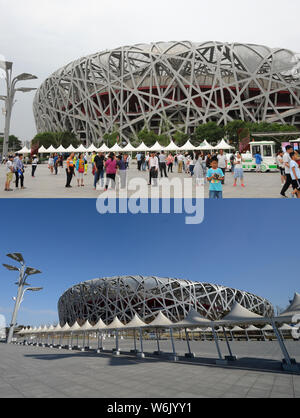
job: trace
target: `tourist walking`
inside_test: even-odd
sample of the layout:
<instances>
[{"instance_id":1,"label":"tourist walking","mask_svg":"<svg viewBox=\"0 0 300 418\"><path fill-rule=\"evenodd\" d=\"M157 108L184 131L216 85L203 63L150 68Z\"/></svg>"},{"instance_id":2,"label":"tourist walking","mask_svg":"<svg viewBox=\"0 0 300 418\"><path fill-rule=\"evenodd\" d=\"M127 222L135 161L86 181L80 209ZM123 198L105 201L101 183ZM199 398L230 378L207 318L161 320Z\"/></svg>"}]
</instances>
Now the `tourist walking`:
<instances>
[{"instance_id":1,"label":"tourist walking","mask_svg":"<svg viewBox=\"0 0 300 418\"><path fill-rule=\"evenodd\" d=\"M281 178L281 182L282 186L283 186L286 180L285 173L285 171L283 159L283 150L280 150L277 154L276 158L276 162L278 167L280 171Z\"/></svg>"},{"instance_id":2,"label":"tourist walking","mask_svg":"<svg viewBox=\"0 0 300 418\"><path fill-rule=\"evenodd\" d=\"M192 178L194 174L194 170L196 162L195 156L193 152L190 155L189 168L189 172L191 176Z\"/></svg>"},{"instance_id":3,"label":"tourist walking","mask_svg":"<svg viewBox=\"0 0 300 418\"><path fill-rule=\"evenodd\" d=\"M66 188L71 188L71 182L74 175L74 153L70 153L72 154L67 158L66 165L67 165L66 172L67 177Z\"/></svg>"},{"instance_id":4,"label":"tourist walking","mask_svg":"<svg viewBox=\"0 0 300 418\"><path fill-rule=\"evenodd\" d=\"M84 187L84 183L85 165L85 159L82 153L80 155L76 163L76 171L77 183L78 187Z\"/></svg>"},{"instance_id":5,"label":"tourist walking","mask_svg":"<svg viewBox=\"0 0 300 418\"><path fill-rule=\"evenodd\" d=\"M154 152L152 152L150 157L149 160L149 185L153 184L152 183L152 179L154 180L153 183L154 186L157 186L157 180L158 176L159 164L158 159Z\"/></svg>"},{"instance_id":6,"label":"tourist walking","mask_svg":"<svg viewBox=\"0 0 300 418\"><path fill-rule=\"evenodd\" d=\"M211 167L207 170L207 174L206 174L208 182L210 183L209 192L209 198L212 199L222 199L223 197L223 190L222 181L224 178L223 172L218 166L218 161L215 157L211 161Z\"/></svg>"},{"instance_id":7,"label":"tourist walking","mask_svg":"<svg viewBox=\"0 0 300 418\"><path fill-rule=\"evenodd\" d=\"M18 160L16 164L16 189L18 189L19 185L19 180L20 182L21 189L25 189L24 184L24 174L25 170L23 162L23 155L20 155Z\"/></svg>"},{"instance_id":8,"label":"tourist walking","mask_svg":"<svg viewBox=\"0 0 300 418\"><path fill-rule=\"evenodd\" d=\"M115 189L115 184L117 168L117 162L115 158L115 154L110 152L108 160L105 162L106 176L106 184L105 189L107 192L110 182L112 190L113 189Z\"/></svg>"},{"instance_id":9,"label":"tourist walking","mask_svg":"<svg viewBox=\"0 0 300 418\"><path fill-rule=\"evenodd\" d=\"M49 169L51 174L53 174L54 170L54 159L52 154L51 154L48 160L48 167Z\"/></svg>"},{"instance_id":10,"label":"tourist walking","mask_svg":"<svg viewBox=\"0 0 300 418\"><path fill-rule=\"evenodd\" d=\"M168 177L167 172L166 157L164 151L161 151L161 153L158 158L159 158L159 165L161 177L162 178L164 173L165 178L166 177Z\"/></svg>"},{"instance_id":11,"label":"tourist walking","mask_svg":"<svg viewBox=\"0 0 300 418\"><path fill-rule=\"evenodd\" d=\"M259 151L254 155L254 156L256 164L256 172L261 172L261 164L263 160L263 159Z\"/></svg>"},{"instance_id":12,"label":"tourist walking","mask_svg":"<svg viewBox=\"0 0 300 418\"><path fill-rule=\"evenodd\" d=\"M178 173L182 173L183 171L183 162L184 158L182 154L180 152L177 156L178 169Z\"/></svg>"},{"instance_id":13,"label":"tourist walking","mask_svg":"<svg viewBox=\"0 0 300 418\"><path fill-rule=\"evenodd\" d=\"M12 191L14 190L10 188L10 184L13 178L14 169L13 162L13 158L15 158L11 155L10 154L6 163L6 174L5 191Z\"/></svg>"},{"instance_id":14,"label":"tourist walking","mask_svg":"<svg viewBox=\"0 0 300 418\"><path fill-rule=\"evenodd\" d=\"M173 172L174 158L172 154L170 153L167 158L168 174L171 171L172 174Z\"/></svg>"},{"instance_id":15,"label":"tourist walking","mask_svg":"<svg viewBox=\"0 0 300 418\"><path fill-rule=\"evenodd\" d=\"M234 185L232 186L236 187L237 185L237 180L240 179L241 185L243 187L245 187L244 182L243 161L244 161L240 153L238 152L237 152L234 163Z\"/></svg>"},{"instance_id":16,"label":"tourist walking","mask_svg":"<svg viewBox=\"0 0 300 418\"><path fill-rule=\"evenodd\" d=\"M286 147L286 151L283 156L283 162L285 170L285 183L280 193L282 197L287 198L287 197L285 194L287 190L288 190L292 183L292 180L290 170L290 164L291 160L290 155L293 151L293 147L291 145L287 145Z\"/></svg>"},{"instance_id":17,"label":"tourist walking","mask_svg":"<svg viewBox=\"0 0 300 418\"><path fill-rule=\"evenodd\" d=\"M204 183L204 175L206 175L206 169L204 174L204 172L202 164L202 159L201 154L199 151L195 156L195 161L194 174L196 178L196 185L199 186L203 185Z\"/></svg>"},{"instance_id":18,"label":"tourist walking","mask_svg":"<svg viewBox=\"0 0 300 418\"><path fill-rule=\"evenodd\" d=\"M117 167L120 180L120 189L124 189L126 188L127 170L126 160L120 155L118 156L117 157Z\"/></svg>"},{"instance_id":19,"label":"tourist walking","mask_svg":"<svg viewBox=\"0 0 300 418\"><path fill-rule=\"evenodd\" d=\"M38 163L38 159L36 155L33 155L32 160L32 177L35 177L35 173L37 168Z\"/></svg>"},{"instance_id":20,"label":"tourist walking","mask_svg":"<svg viewBox=\"0 0 300 418\"><path fill-rule=\"evenodd\" d=\"M99 152L94 158L94 164L93 162L94 168L93 166L94 176L94 189L96 190L99 180L101 180L101 186L103 189L104 185L104 168L105 158L103 153L101 152Z\"/></svg>"}]
</instances>

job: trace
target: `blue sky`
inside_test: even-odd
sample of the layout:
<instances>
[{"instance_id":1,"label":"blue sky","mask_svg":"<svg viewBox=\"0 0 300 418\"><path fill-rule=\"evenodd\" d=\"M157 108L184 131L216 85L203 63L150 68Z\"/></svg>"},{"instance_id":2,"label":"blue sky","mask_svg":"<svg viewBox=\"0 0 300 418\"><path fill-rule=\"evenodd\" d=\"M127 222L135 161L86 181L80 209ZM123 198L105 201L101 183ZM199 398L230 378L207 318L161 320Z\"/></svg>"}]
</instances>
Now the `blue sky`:
<instances>
[{"instance_id":1,"label":"blue sky","mask_svg":"<svg viewBox=\"0 0 300 418\"><path fill-rule=\"evenodd\" d=\"M95 278L105 276L133 274L154 275L165 277L175 277L221 284L248 291L269 299L275 305L285 307L295 291L299 291L299 236L298 232L299 208L297 200L266 200L228 199L221 201L205 201L205 221L199 225L185 225L185 215L99 215L94 200L36 200L2 200L0 206L2 225L0 251L0 263L15 263L5 256L10 252L22 252L27 265L41 269L44 274L31 277L29 283L35 286L44 286L44 291L37 293L28 292L19 312L18 323L36 325L57 322L57 302L62 293L74 284ZM10 320L13 304L12 298L16 293L16 275L0 266L0 313Z\"/></svg>"}]
</instances>

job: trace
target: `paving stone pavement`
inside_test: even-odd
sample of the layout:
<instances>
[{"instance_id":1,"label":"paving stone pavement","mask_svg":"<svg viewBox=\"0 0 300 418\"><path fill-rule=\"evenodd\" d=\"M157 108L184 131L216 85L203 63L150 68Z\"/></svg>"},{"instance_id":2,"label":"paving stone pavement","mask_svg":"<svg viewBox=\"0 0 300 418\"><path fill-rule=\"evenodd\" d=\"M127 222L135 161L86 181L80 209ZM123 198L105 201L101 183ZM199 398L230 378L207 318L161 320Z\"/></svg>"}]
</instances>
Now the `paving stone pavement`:
<instances>
[{"instance_id":1,"label":"paving stone pavement","mask_svg":"<svg viewBox=\"0 0 300 418\"><path fill-rule=\"evenodd\" d=\"M13 192L4 192L5 172L5 166L0 165L0 198L97 198L101 192L93 190L93 177L91 173L91 167L89 167L88 173L85 177L85 187L78 187L76 178L73 179L71 189L65 189L66 175L64 169L59 169L58 175L51 175L47 165L43 164L38 166L35 179L31 177L31 166L27 167L25 173L25 190L15 190L15 186L13 182L11 184ZM223 194L224 198L281 198L280 191L282 187L279 173L265 173L245 172L245 183L246 187L242 188L239 183L234 189L233 184L233 174L228 172L226 175L226 183L224 187ZM128 173L128 179L138 178L142 178L148 181L149 176L148 172L139 172L133 163ZM169 176L171 180L178 176L182 179L190 177L186 174L179 174L175 172ZM151 193L155 192L155 188L145 187L145 192L150 199ZM208 198L209 194L208 185L205 185L204 197ZM195 197L196 184L194 180L193 197ZM173 192L171 188L171 197L174 197ZM128 193L129 198L134 190ZM291 195L288 191L287 196Z\"/></svg>"},{"instance_id":2,"label":"paving stone pavement","mask_svg":"<svg viewBox=\"0 0 300 418\"><path fill-rule=\"evenodd\" d=\"M291 374L275 370L251 370L247 367L220 367L208 364L179 362L175 363L161 359L148 358L140 360L132 356L122 354L119 358L107 353L99 355L93 352L83 353L79 352L27 346L0 344L0 398L54 398L58 397L105 398L214 398L232 397L269 398L275 397L296 398L300 397L300 374ZM216 359L215 345L207 343L206 351L210 350L210 355ZM280 353L267 349L267 356L280 358ZM252 351L252 357L256 357L255 348L259 343L248 346L248 351ZM299 354L299 344L295 341L293 354ZM245 344L241 344L240 351L247 352ZM287 346L291 351L292 343ZM233 347L237 350L238 344Z\"/></svg>"}]
</instances>

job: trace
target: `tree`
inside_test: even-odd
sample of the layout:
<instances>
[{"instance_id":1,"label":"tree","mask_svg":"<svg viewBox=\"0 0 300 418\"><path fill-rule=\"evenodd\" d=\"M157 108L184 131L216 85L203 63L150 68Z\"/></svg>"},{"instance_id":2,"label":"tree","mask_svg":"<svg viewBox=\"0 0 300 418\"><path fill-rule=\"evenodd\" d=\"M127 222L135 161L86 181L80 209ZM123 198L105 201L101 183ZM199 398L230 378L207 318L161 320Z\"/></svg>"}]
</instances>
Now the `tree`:
<instances>
[{"instance_id":1,"label":"tree","mask_svg":"<svg viewBox=\"0 0 300 418\"><path fill-rule=\"evenodd\" d=\"M22 142L16 136L12 135L9 136L8 150L9 152L13 151L17 151L22 149ZM3 145L4 137L0 138L0 151L2 154L3 149Z\"/></svg>"},{"instance_id":2,"label":"tree","mask_svg":"<svg viewBox=\"0 0 300 418\"><path fill-rule=\"evenodd\" d=\"M52 144L54 147L58 147L61 145L66 148L72 145L76 147L80 145L80 141L76 137L75 133L69 132L42 132L44 133L39 133L35 136L31 142L32 147L33 146L38 143L39 147L44 146L45 148L49 148Z\"/></svg>"},{"instance_id":3,"label":"tree","mask_svg":"<svg viewBox=\"0 0 300 418\"><path fill-rule=\"evenodd\" d=\"M107 133L103 135L103 138L106 145L110 148L114 146L119 140L120 139L120 135L119 131L115 129L111 133Z\"/></svg>"},{"instance_id":4,"label":"tree","mask_svg":"<svg viewBox=\"0 0 300 418\"><path fill-rule=\"evenodd\" d=\"M215 122L212 121L205 124L202 124L197 127L193 135L193 139L200 142L201 143L205 140L206 140L213 145L217 145L224 137L225 132L223 126L219 125Z\"/></svg>"},{"instance_id":5,"label":"tree","mask_svg":"<svg viewBox=\"0 0 300 418\"><path fill-rule=\"evenodd\" d=\"M137 136L140 141L140 142L144 142L146 146L150 147L154 145L159 139L159 137L156 133L152 131L147 129L144 129L137 133Z\"/></svg>"}]
</instances>

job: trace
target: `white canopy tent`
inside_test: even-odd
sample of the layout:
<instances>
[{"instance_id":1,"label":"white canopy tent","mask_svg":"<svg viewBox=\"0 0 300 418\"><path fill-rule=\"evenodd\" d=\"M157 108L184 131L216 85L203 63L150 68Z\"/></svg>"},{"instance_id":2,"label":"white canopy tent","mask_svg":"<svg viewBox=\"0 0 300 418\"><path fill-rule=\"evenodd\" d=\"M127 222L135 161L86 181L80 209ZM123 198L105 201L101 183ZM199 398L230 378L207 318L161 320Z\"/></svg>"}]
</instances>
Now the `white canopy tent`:
<instances>
[{"instance_id":1,"label":"white canopy tent","mask_svg":"<svg viewBox=\"0 0 300 418\"><path fill-rule=\"evenodd\" d=\"M66 152L70 153L75 152L76 152L76 149L72 146L74 145L70 145L66 150Z\"/></svg>"},{"instance_id":2,"label":"white canopy tent","mask_svg":"<svg viewBox=\"0 0 300 418\"><path fill-rule=\"evenodd\" d=\"M97 150L97 148L93 145L95 144L91 144L87 149L87 152L91 153L92 152L96 152Z\"/></svg>"},{"instance_id":3,"label":"white canopy tent","mask_svg":"<svg viewBox=\"0 0 300 418\"><path fill-rule=\"evenodd\" d=\"M168 319L160 310L157 316L151 323L147 325L147 327L152 328L159 328L157 327L164 328L169 328L172 324L173 326L173 322Z\"/></svg>"},{"instance_id":4,"label":"white canopy tent","mask_svg":"<svg viewBox=\"0 0 300 418\"><path fill-rule=\"evenodd\" d=\"M57 152L56 147L55 149L52 145L47 149L47 153L52 154L52 153L56 153Z\"/></svg>"},{"instance_id":5,"label":"white canopy tent","mask_svg":"<svg viewBox=\"0 0 300 418\"><path fill-rule=\"evenodd\" d=\"M188 314L185 319L172 325L175 328L184 328L201 327L206 327L210 325L211 325L212 321L208 320L202 316L194 309L192 309Z\"/></svg>"},{"instance_id":6,"label":"white canopy tent","mask_svg":"<svg viewBox=\"0 0 300 418\"><path fill-rule=\"evenodd\" d=\"M66 151L66 150L61 144L56 150L57 153L65 153Z\"/></svg>"},{"instance_id":7,"label":"white canopy tent","mask_svg":"<svg viewBox=\"0 0 300 418\"><path fill-rule=\"evenodd\" d=\"M161 146L158 142L158 140L150 149L150 151L160 151L164 150L164 147Z\"/></svg>"},{"instance_id":8,"label":"white canopy tent","mask_svg":"<svg viewBox=\"0 0 300 418\"><path fill-rule=\"evenodd\" d=\"M17 154L28 154L32 152L30 151L32 150L28 149L25 145L21 150L17 151Z\"/></svg>"},{"instance_id":9,"label":"white canopy tent","mask_svg":"<svg viewBox=\"0 0 300 418\"><path fill-rule=\"evenodd\" d=\"M222 140L218 145L213 148L215 150L219 150L223 149L224 150L232 150L235 148L231 146L223 139Z\"/></svg>"},{"instance_id":10,"label":"white canopy tent","mask_svg":"<svg viewBox=\"0 0 300 418\"><path fill-rule=\"evenodd\" d=\"M135 329L139 328L144 327L147 325L136 313L135 315L131 321L127 324L126 323L125 328L130 329Z\"/></svg>"},{"instance_id":11,"label":"white canopy tent","mask_svg":"<svg viewBox=\"0 0 300 418\"><path fill-rule=\"evenodd\" d=\"M103 144L100 148L97 149L97 152L102 152L106 153L110 151L110 149L105 145L107 144Z\"/></svg>"},{"instance_id":12,"label":"white canopy tent","mask_svg":"<svg viewBox=\"0 0 300 418\"><path fill-rule=\"evenodd\" d=\"M181 149L172 141L174 140L172 140L169 145L165 148L165 151L178 151Z\"/></svg>"},{"instance_id":13,"label":"white canopy tent","mask_svg":"<svg viewBox=\"0 0 300 418\"><path fill-rule=\"evenodd\" d=\"M47 149L43 146L41 146L38 151L39 154L43 154L47 153Z\"/></svg>"},{"instance_id":14,"label":"white canopy tent","mask_svg":"<svg viewBox=\"0 0 300 418\"><path fill-rule=\"evenodd\" d=\"M199 150L208 151L213 149L213 145L212 147L207 141L206 139L198 148L197 146L197 150Z\"/></svg>"},{"instance_id":15,"label":"white canopy tent","mask_svg":"<svg viewBox=\"0 0 300 418\"><path fill-rule=\"evenodd\" d=\"M144 142L142 142L136 149L135 151L140 152L146 152L150 151L150 148L146 146Z\"/></svg>"},{"instance_id":16,"label":"white canopy tent","mask_svg":"<svg viewBox=\"0 0 300 418\"><path fill-rule=\"evenodd\" d=\"M197 149L190 141L189 139L186 144L183 146L179 148L182 151L193 151Z\"/></svg>"},{"instance_id":17,"label":"white canopy tent","mask_svg":"<svg viewBox=\"0 0 300 418\"><path fill-rule=\"evenodd\" d=\"M87 149L82 145L80 145L76 150L75 152L79 153L83 153L87 152Z\"/></svg>"},{"instance_id":18,"label":"white canopy tent","mask_svg":"<svg viewBox=\"0 0 300 418\"><path fill-rule=\"evenodd\" d=\"M116 143L110 150L110 152L123 152L123 149Z\"/></svg>"},{"instance_id":19,"label":"white canopy tent","mask_svg":"<svg viewBox=\"0 0 300 418\"><path fill-rule=\"evenodd\" d=\"M123 149L122 151L125 152L135 152L136 150L135 146L134 148L129 142Z\"/></svg>"}]
</instances>

